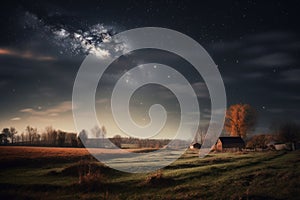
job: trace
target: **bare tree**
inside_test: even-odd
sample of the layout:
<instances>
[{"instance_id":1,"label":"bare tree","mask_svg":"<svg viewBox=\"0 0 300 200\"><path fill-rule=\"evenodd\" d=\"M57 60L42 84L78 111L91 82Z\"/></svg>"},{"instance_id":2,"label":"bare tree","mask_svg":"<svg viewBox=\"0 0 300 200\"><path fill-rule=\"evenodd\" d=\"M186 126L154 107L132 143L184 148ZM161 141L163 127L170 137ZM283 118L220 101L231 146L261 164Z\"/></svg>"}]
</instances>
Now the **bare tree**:
<instances>
[{"instance_id":1,"label":"bare tree","mask_svg":"<svg viewBox=\"0 0 300 200\"><path fill-rule=\"evenodd\" d=\"M21 134L21 141L22 143L25 142L25 136L23 132Z\"/></svg>"},{"instance_id":2,"label":"bare tree","mask_svg":"<svg viewBox=\"0 0 300 200\"><path fill-rule=\"evenodd\" d=\"M10 139L11 137L11 143L14 143L15 136L17 133L17 131L15 127L10 127L9 132L10 132L9 137Z\"/></svg>"},{"instance_id":3,"label":"bare tree","mask_svg":"<svg viewBox=\"0 0 300 200\"><path fill-rule=\"evenodd\" d=\"M30 126L27 126L25 130L28 135L30 144L33 144L37 137L37 129Z\"/></svg>"},{"instance_id":4,"label":"bare tree","mask_svg":"<svg viewBox=\"0 0 300 200\"><path fill-rule=\"evenodd\" d=\"M92 134L97 138L101 138L99 137L104 138L105 138L106 134L106 130L105 126L101 126L103 127L99 128L100 127L96 125L93 129L91 129Z\"/></svg>"},{"instance_id":5,"label":"bare tree","mask_svg":"<svg viewBox=\"0 0 300 200\"><path fill-rule=\"evenodd\" d=\"M57 138L58 132L55 130L53 130L50 135L50 142L54 147L57 143Z\"/></svg>"},{"instance_id":6,"label":"bare tree","mask_svg":"<svg viewBox=\"0 0 300 200\"><path fill-rule=\"evenodd\" d=\"M45 139L47 144L49 144L53 143L53 136L52 135L55 130L54 130L52 126L47 126L45 129L45 135L46 133Z\"/></svg>"},{"instance_id":7,"label":"bare tree","mask_svg":"<svg viewBox=\"0 0 300 200\"><path fill-rule=\"evenodd\" d=\"M47 143L54 146L57 145L58 137L58 131L56 130L51 126L47 126L45 129L46 139Z\"/></svg>"},{"instance_id":8,"label":"bare tree","mask_svg":"<svg viewBox=\"0 0 300 200\"><path fill-rule=\"evenodd\" d=\"M106 126L102 126L101 128L102 132L102 137L105 138L107 133L107 131L105 127Z\"/></svg>"},{"instance_id":9,"label":"bare tree","mask_svg":"<svg viewBox=\"0 0 300 200\"><path fill-rule=\"evenodd\" d=\"M94 137L95 136L96 138L100 138L101 135L102 137L102 131L99 127L99 126L96 125L95 127L91 129L91 131Z\"/></svg>"},{"instance_id":10,"label":"bare tree","mask_svg":"<svg viewBox=\"0 0 300 200\"><path fill-rule=\"evenodd\" d=\"M253 130L256 123L257 117L256 110L249 105L247 104L238 104L230 106L226 113L225 124L225 129L230 135L231 136L240 136L244 138L246 137L248 132L251 130Z\"/></svg>"},{"instance_id":11,"label":"bare tree","mask_svg":"<svg viewBox=\"0 0 300 200\"><path fill-rule=\"evenodd\" d=\"M15 142L18 143L21 141L21 136L18 134L15 138Z\"/></svg>"},{"instance_id":12,"label":"bare tree","mask_svg":"<svg viewBox=\"0 0 300 200\"><path fill-rule=\"evenodd\" d=\"M66 138L66 132L64 132L60 130L57 131L57 138L59 147L60 146L64 146Z\"/></svg>"},{"instance_id":13,"label":"bare tree","mask_svg":"<svg viewBox=\"0 0 300 200\"><path fill-rule=\"evenodd\" d=\"M41 141L44 145L47 144L48 144L47 135L47 133L43 132L41 135Z\"/></svg>"}]
</instances>

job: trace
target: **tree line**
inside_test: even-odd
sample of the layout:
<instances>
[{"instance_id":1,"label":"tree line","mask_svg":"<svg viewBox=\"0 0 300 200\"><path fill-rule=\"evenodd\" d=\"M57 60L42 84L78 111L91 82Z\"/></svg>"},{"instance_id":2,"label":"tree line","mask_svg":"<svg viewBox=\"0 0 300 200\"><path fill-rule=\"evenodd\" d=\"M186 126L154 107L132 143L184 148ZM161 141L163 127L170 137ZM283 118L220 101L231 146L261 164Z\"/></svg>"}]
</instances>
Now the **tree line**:
<instances>
[{"instance_id":1,"label":"tree line","mask_svg":"<svg viewBox=\"0 0 300 200\"><path fill-rule=\"evenodd\" d=\"M293 122L284 122L276 125L271 134L267 134L253 135L249 138L249 134L254 131L257 120L257 113L255 109L248 104L236 104L229 107L226 112L224 127L225 134L232 136L239 136L246 140L248 148L264 148L269 141L274 140L282 142L297 143L300 139L300 125ZM57 130L50 126L46 127L40 134L35 127L27 126L24 133L19 134L15 127L4 128L0 134L0 144L30 145L53 146L59 146L82 147L84 142L89 138L86 130L82 130L79 134L66 132L61 130ZM119 147L123 144L131 145L137 147L161 148L170 142L170 140L144 139L120 137L120 135L116 135L109 140ZM96 126L90 130L92 138L97 138L102 139L106 137L106 129L104 126L100 127ZM196 135L195 142L200 138L202 143L204 135L198 131Z\"/></svg>"},{"instance_id":2,"label":"tree line","mask_svg":"<svg viewBox=\"0 0 300 200\"><path fill-rule=\"evenodd\" d=\"M56 130L51 126L46 127L45 130L40 133L38 132L37 128L31 127L32 126L28 126L25 128L25 132L18 134L18 131L13 127L7 128L3 128L3 129L0 135L0 144L29 145L52 146L71 146L75 147L78 146L78 140L80 140L80 138L78 138L76 133L71 133L60 130Z\"/></svg>"},{"instance_id":3,"label":"tree line","mask_svg":"<svg viewBox=\"0 0 300 200\"><path fill-rule=\"evenodd\" d=\"M47 126L42 132L38 132L37 128L26 126L25 131L19 134L16 128L12 127L8 128L4 128L0 134L0 145L9 145L32 146L40 146L63 147L84 147L84 143L89 147L105 147L105 140L103 140L106 136L106 129L104 126L100 127L96 126L90 130L90 138L86 130L83 130L77 134L55 129L51 126ZM112 143L121 148L160 148L168 144L171 141L167 139L141 139L130 137L121 137L120 135L116 135L111 138L108 138ZM177 141L177 145L181 145L180 141Z\"/></svg>"}]
</instances>

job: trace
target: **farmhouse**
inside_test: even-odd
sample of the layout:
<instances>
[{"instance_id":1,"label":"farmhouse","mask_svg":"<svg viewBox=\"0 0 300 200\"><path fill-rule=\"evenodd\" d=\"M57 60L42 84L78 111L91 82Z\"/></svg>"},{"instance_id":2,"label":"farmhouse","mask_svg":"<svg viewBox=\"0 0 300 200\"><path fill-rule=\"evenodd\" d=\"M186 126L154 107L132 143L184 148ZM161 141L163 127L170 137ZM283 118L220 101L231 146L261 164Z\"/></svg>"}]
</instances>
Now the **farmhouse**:
<instances>
[{"instance_id":1,"label":"farmhouse","mask_svg":"<svg viewBox=\"0 0 300 200\"><path fill-rule=\"evenodd\" d=\"M240 137L219 137L219 138L216 144L214 149L217 151L222 152L226 152L239 151L243 148L245 148L245 144L244 140Z\"/></svg>"}]
</instances>

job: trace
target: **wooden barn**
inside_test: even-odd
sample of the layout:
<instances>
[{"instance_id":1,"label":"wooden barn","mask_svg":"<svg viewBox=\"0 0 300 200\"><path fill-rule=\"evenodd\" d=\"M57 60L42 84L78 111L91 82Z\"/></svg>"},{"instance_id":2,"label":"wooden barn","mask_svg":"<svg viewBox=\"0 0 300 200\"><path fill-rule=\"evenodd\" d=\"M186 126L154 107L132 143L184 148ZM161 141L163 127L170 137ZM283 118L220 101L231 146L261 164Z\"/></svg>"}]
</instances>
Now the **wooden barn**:
<instances>
[{"instance_id":1,"label":"wooden barn","mask_svg":"<svg viewBox=\"0 0 300 200\"><path fill-rule=\"evenodd\" d=\"M215 145L215 150L221 152L232 152L239 151L244 148L245 148L245 144L244 140L240 137L219 137L219 138L216 144Z\"/></svg>"}]
</instances>

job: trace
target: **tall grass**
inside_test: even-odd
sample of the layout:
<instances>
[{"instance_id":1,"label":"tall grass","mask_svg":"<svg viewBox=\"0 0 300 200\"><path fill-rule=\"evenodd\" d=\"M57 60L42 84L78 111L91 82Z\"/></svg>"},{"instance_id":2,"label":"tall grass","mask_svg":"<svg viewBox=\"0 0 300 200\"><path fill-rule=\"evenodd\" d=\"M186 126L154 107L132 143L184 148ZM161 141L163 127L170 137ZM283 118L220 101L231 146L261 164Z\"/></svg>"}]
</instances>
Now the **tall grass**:
<instances>
[{"instance_id":1,"label":"tall grass","mask_svg":"<svg viewBox=\"0 0 300 200\"><path fill-rule=\"evenodd\" d=\"M82 160L80 161L79 161L77 166L78 168L78 183L84 190L91 191L98 191L103 189L103 185L107 182L107 179L103 173L101 173L100 169L94 166L97 164L95 164L89 160Z\"/></svg>"}]
</instances>

